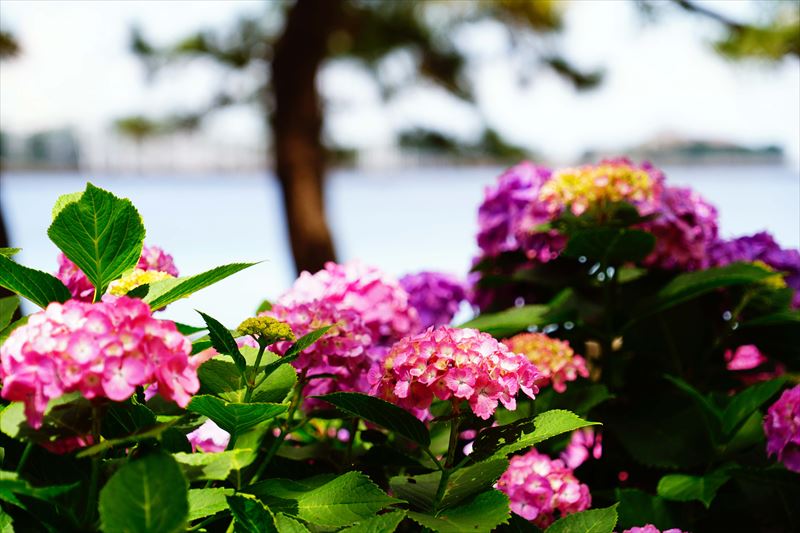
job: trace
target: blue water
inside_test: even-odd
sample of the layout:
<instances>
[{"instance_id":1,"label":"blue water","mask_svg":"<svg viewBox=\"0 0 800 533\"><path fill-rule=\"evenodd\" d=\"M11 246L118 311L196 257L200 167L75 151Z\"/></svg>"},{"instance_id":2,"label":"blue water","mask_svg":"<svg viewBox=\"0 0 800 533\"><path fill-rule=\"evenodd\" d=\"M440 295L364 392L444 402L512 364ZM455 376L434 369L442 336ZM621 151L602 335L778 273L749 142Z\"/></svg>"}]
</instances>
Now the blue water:
<instances>
[{"instance_id":1,"label":"blue water","mask_svg":"<svg viewBox=\"0 0 800 533\"><path fill-rule=\"evenodd\" d=\"M168 308L166 317L197 324L195 309L206 311L232 327L253 311L264 298L273 298L291 284L294 276L276 181L260 175L204 176L89 176L74 174L5 174L1 183L0 198L13 245L23 248L17 260L41 270L55 271L57 250L46 236L52 205L60 194L83 189L86 180L132 200L145 220L148 243L160 245L171 253L183 275L197 273L222 263L245 261L263 262ZM368 171L341 171L332 173L327 191L328 213L341 260L357 258L397 275L423 269L437 269L465 275L475 250L476 212L486 185L492 182L501 169L488 167ZM800 247L800 175L781 167L683 168L666 169L669 184L691 185L719 208L722 235L733 236L768 229L784 247Z\"/></svg>"}]
</instances>

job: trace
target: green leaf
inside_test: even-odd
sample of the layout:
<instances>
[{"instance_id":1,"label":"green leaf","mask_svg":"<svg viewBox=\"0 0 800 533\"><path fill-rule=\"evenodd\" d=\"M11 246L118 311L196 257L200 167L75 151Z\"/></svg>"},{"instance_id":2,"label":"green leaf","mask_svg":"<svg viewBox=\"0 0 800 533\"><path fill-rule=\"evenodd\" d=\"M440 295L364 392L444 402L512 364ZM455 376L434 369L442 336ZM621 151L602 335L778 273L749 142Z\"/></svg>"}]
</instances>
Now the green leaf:
<instances>
[{"instance_id":1,"label":"green leaf","mask_svg":"<svg viewBox=\"0 0 800 533\"><path fill-rule=\"evenodd\" d=\"M275 517L275 523L278 533L309 533L309 529L301 522L289 516L279 512Z\"/></svg>"},{"instance_id":2,"label":"green leaf","mask_svg":"<svg viewBox=\"0 0 800 533\"><path fill-rule=\"evenodd\" d=\"M246 388L239 371L233 363L231 358L224 356L217 356L201 365L197 372L201 383L201 393L216 395L227 401L237 403L244 401ZM283 402L292 389L297 380L296 370L290 365L284 365L273 372L254 389L251 399L254 402ZM262 363L270 364L280 358L276 355L266 351L262 358ZM250 353L258 350L243 346L240 350L246 361L250 364Z\"/></svg>"},{"instance_id":3,"label":"green leaf","mask_svg":"<svg viewBox=\"0 0 800 533\"><path fill-rule=\"evenodd\" d=\"M200 480L212 480L221 481L227 479L231 472L240 470L250 464L255 457L251 449L238 449L214 453L176 453L172 455L178 463L187 479L191 481Z\"/></svg>"},{"instance_id":4,"label":"green leaf","mask_svg":"<svg viewBox=\"0 0 800 533\"><path fill-rule=\"evenodd\" d=\"M136 266L141 254L145 231L140 215L129 200L118 198L112 194L87 183L86 189L79 199L67 203L58 212L48 230L49 237L85 274L96 289L96 294L101 295L105 293L109 283Z\"/></svg>"},{"instance_id":5,"label":"green leaf","mask_svg":"<svg viewBox=\"0 0 800 533\"><path fill-rule=\"evenodd\" d=\"M176 329L182 334L186 336L192 335L207 330L207 327L198 327L185 324L177 322L175 322Z\"/></svg>"},{"instance_id":6,"label":"green leaf","mask_svg":"<svg viewBox=\"0 0 800 533\"><path fill-rule=\"evenodd\" d=\"M61 195L56 201L52 209L51 217L54 221L58 214L62 211L65 206L69 204L80 200L84 193L84 191L76 191L78 192L69 193Z\"/></svg>"},{"instance_id":7,"label":"green leaf","mask_svg":"<svg viewBox=\"0 0 800 533\"><path fill-rule=\"evenodd\" d=\"M570 514L557 520L546 529L544 533L612 533L616 525L618 517L616 510L618 503L610 507L599 509L593 509L576 513Z\"/></svg>"},{"instance_id":8,"label":"green leaf","mask_svg":"<svg viewBox=\"0 0 800 533\"><path fill-rule=\"evenodd\" d=\"M84 437L91 432L91 404L78 393L70 393L49 402L45 411L41 428L36 431L28 424L23 402L13 402L6 406L0 413L0 431L12 438L23 441L28 440L38 443L45 443L69 437Z\"/></svg>"},{"instance_id":9,"label":"green leaf","mask_svg":"<svg viewBox=\"0 0 800 533\"><path fill-rule=\"evenodd\" d=\"M75 455L78 458L89 457L103 453L116 447L127 447L135 443L147 440L160 438L178 422L178 417L166 422L162 422L129 435L112 439L104 439L99 443L83 449Z\"/></svg>"},{"instance_id":10,"label":"green leaf","mask_svg":"<svg viewBox=\"0 0 800 533\"><path fill-rule=\"evenodd\" d=\"M220 322L202 312L198 311L208 327L209 335L212 345L217 352L231 356L236 366L240 373L244 374L246 367L246 362L229 330L223 326Z\"/></svg>"},{"instance_id":11,"label":"green leaf","mask_svg":"<svg viewBox=\"0 0 800 533\"><path fill-rule=\"evenodd\" d=\"M774 273L759 266L748 263L733 263L727 266L686 273L677 276L657 293L654 299L638 318L665 310L723 287L752 284L774 275Z\"/></svg>"},{"instance_id":12,"label":"green leaf","mask_svg":"<svg viewBox=\"0 0 800 533\"><path fill-rule=\"evenodd\" d=\"M189 522L202 518L208 517L228 509L228 504L226 498L234 494L233 489L219 488L203 488L201 489L190 489L188 492L188 503L189 507L188 518Z\"/></svg>"},{"instance_id":13,"label":"green leaf","mask_svg":"<svg viewBox=\"0 0 800 533\"><path fill-rule=\"evenodd\" d=\"M0 256L11 257L19 253L22 250L19 248L15 248L4 247L0 248Z\"/></svg>"},{"instance_id":14,"label":"green leaf","mask_svg":"<svg viewBox=\"0 0 800 533\"><path fill-rule=\"evenodd\" d=\"M430 436L428 430L422 422L407 411L395 405L375 397L353 392L337 392L317 397L329 403L346 412L374 423L393 431L402 436L425 447L430 446Z\"/></svg>"},{"instance_id":15,"label":"green leaf","mask_svg":"<svg viewBox=\"0 0 800 533\"><path fill-rule=\"evenodd\" d=\"M0 298L0 331L6 328L11 322L14 314L18 307L20 302L18 296L8 296L10 297Z\"/></svg>"},{"instance_id":16,"label":"green leaf","mask_svg":"<svg viewBox=\"0 0 800 533\"><path fill-rule=\"evenodd\" d=\"M705 507L709 508L718 490L730 479L729 468L724 467L703 476L696 476L684 474L669 474L662 477L658 483L657 490L658 495L668 500L679 501L701 501Z\"/></svg>"},{"instance_id":17,"label":"green leaf","mask_svg":"<svg viewBox=\"0 0 800 533\"><path fill-rule=\"evenodd\" d=\"M102 530L107 533L159 532L166 533L183 531L187 521L189 509L187 483L174 459L169 455L162 453L154 453L126 464L114 473L100 492L99 507Z\"/></svg>"},{"instance_id":18,"label":"green leaf","mask_svg":"<svg viewBox=\"0 0 800 533\"><path fill-rule=\"evenodd\" d=\"M410 511L407 516L421 525L439 533L459 533L481 531L492 531L498 526L508 521L510 517L510 510L508 496L496 490L490 490L479 495L465 505L445 510L435 516Z\"/></svg>"},{"instance_id":19,"label":"green leaf","mask_svg":"<svg viewBox=\"0 0 800 533\"><path fill-rule=\"evenodd\" d=\"M71 295L66 286L58 279L50 274L20 265L4 256L0 255L0 285L25 298L43 308L52 302L64 302L70 299Z\"/></svg>"},{"instance_id":20,"label":"green leaf","mask_svg":"<svg viewBox=\"0 0 800 533\"><path fill-rule=\"evenodd\" d=\"M508 461L504 458L499 458L480 462L467 467L456 470L448 480L438 509L446 509L455 506L465 499L492 488L493 484L508 468ZM437 471L427 474L412 476L403 475L391 478L390 483L393 492L399 497L406 500L416 507L425 511L431 511L436 498L441 472Z\"/></svg>"},{"instance_id":21,"label":"green leaf","mask_svg":"<svg viewBox=\"0 0 800 533\"><path fill-rule=\"evenodd\" d=\"M280 506L281 511L313 524L328 527L343 527L374 516L379 510L402 501L388 496L363 474L353 471L332 479L321 478L322 484L316 484L313 479L310 484L304 484L304 480L296 481L281 479L270 479L249 487L247 491L254 494L265 501L270 508L279 509L271 502L275 501Z\"/></svg>"},{"instance_id":22,"label":"green leaf","mask_svg":"<svg viewBox=\"0 0 800 533\"><path fill-rule=\"evenodd\" d=\"M234 517L234 533L278 533L273 515L267 507L262 503L256 499L246 494L238 494L227 497L228 505Z\"/></svg>"},{"instance_id":23,"label":"green leaf","mask_svg":"<svg viewBox=\"0 0 800 533\"><path fill-rule=\"evenodd\" d=\"M550 410L536 416L534 420L534 427L532 432L524 432L516 442L510 443L499 448L495 454L497 456L503 456L528 448L552 437L568 432L588 426L599 425L599 423L586 421L569 411L563 410Z\"/></svg>"},{"instance_id":24,"label":"green leaf","mask_svg":"<svg viewBox=\"0 0 800 533\"><path fill-rule=\"evenodd\" d=\"M735 395L727 406L722 414L722 429L726 435L732 435L751 414L772 397L781 389L786 382L785 378L781 377L773 380L753 385Z\"/></svg>"},{"instance_id":25,"label":"green leaf","mask_svg":"<svg viewBox=\"0 0 800 533\"><path fill-rule=\"evenodd\" d=\"M615 490L615 498L620 502L617 509L619 517L617 527L620 531L645 524L652 524L661 529L668 529L676 526L675 512L672 507L677 505L658 496L651 495L641 490L628 488Z\"/></svg>"},{"instance_id":26,"label":"green leaf","mask_svg":"<svg viewBox=\"0 0 800 533\"><path fill-rule=\"evenodd\" d=\"M401 510L391 512L376 516L372 518L361 521L353 525L340 530L340 533L372 533L376 532L385 533L391 533L395 531L397 527L406 515L406 511Z\"/></svg>"},{"instance_id":27,"label":"green leaf","mask_svg":"<svg viewBox=\"0 0 800 533\"><path fill-rule=\"evenodd\" d=\"M257 263L235 263L217 267L202 273L193 276L164 279L134 290L140 291L137 295L150 305L152 310L158 310L178 300L197 292Z\"/></svg>"},{"instance_id":28,"label":"green leaf","mask_svg":"<svg viewBox=\"0 0 800 533\"><path fill-rule=\"evenodd\" d=\"M193 397L187 408L188 411L195 412L206 416L214 421L218 426L234 436L247 430L286 411L288 407L284 404L266 403L230 403L215 397L207 395L199 395Z\"/></svg>"},{"instance_id":29,"label":"green leaf","mask_svg":"<svg viewBox=\"0 0 800 533\"><path fill-rule=\"evenodd\" d=\"M15 329L24 325L27 324L30 315L24 316L8 325L4 328L0 329L0 345L2 345L5 341Z\"/></svg>"},{"instance_id":30,"label":"green leaf","mask_svg":"<svg viewBox=\"0 0 800 533\"><path fill-rule=\"evenodd\" d=\"M563 253L568 257L585 257L592 261L600 262L603 266L616 265L628 262L637 262L643 260L654 248L656 240L652 234L641 230L610 228L590 228L572 234Z\"/></svg>"},{"instance_id":31,"label":"green leaf","mask_svg":"<svg viewBox=\"0 0 800 533\"><path fill-rule=\"evenodd\" d=\"M0 471L0 501L4 501L21 508L26 509L26 506L15 496L20 495L30 497L42 500L49 500L72 490L78 486L78 484L66 485L55 485L43 487L33 487L25 480L19 478L17 472Z\"/></svg>"},{"instance_id":32,"label":"green leaf","mask_svg":"<svg viewBox=\"0 0 800 533\"><path fill-rule=\"evenodd\" d=\"M550 307L542 305L527 305L508 309L495 313L488 313L482 314L458 327L465 328L473 328L488 333L497 338L507 337L524 330L531 326L542 326L550 322L547 315Z\"/></svg>"}]
</instances>

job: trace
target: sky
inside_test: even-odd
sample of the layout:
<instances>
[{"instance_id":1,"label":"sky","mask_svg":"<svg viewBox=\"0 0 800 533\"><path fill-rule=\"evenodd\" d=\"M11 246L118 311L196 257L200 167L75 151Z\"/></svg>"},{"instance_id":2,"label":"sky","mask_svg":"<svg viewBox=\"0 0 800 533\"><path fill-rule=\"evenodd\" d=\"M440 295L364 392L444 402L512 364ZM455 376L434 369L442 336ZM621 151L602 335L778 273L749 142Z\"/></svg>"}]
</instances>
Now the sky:
<instances>
[{"instance_id":1,"label":"sky","mask_svg":"<svg viewBox=\"0 0 800 533\"><path fill-rule=\"evenodd\" d=\"M606 69L606 78L598 90L580 94L556 76L544 70L533 71L531 84L520 86L501 31L493 25L476 25L457 37L470 53L473 66L470 72L480 104L478 112L431 87L409 86L389 105L383 105L378 89L366 73L350 63L328 67L320 76L320 87L328 102L328 132L340 144L381 151L391 145L394 132L408 126L436 127L466 139L478 133L482 119L515 142L562 163L572 161L588 148L619 150L667 133L695 138L719 139L755 145L778 144L786 150L793 168L800 168L800 65L795 57L774 65L728 62L715 54L709 44L720 29L712 22L670 10L655 24L647 23L630 2L575 0L566 9L566 26L559 43L567 56L583 67ZM202 105L225 78L220 70L205 62L191 62L148 82L142 63L128 51L130 28L136 23L155 43L168 43L200 28L224 28L243 14L263 12L262 1L178 1L60 2L1 0L0 27L12 30L24 48L21 57L0 65L0 127L20 134L67 125L91 136L105 135L114 119L131 114L159 115ZM252 110L242 108L220 114L205 125L202 136L218 141L260 146L263 138L262 118ZM713 8L733 16L748 16L754 11L753 1L714 1Z\"/></svg>"}]
</instances>

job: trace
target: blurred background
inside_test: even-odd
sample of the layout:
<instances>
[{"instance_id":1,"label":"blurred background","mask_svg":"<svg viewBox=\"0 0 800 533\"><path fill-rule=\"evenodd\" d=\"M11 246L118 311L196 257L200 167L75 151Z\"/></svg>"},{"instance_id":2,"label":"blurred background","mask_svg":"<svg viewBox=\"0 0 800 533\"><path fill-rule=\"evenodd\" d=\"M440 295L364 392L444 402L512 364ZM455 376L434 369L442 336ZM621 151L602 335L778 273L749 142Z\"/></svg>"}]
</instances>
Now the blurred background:
<instances>
[{"instance_id":1,"label":"blurred background","mask_svg":"<svg viewBox=\"0 0 800 533\"><path fill-rule=\"evenodd\" d=\"M3 245L23 248L17 260L44 271L55 271L57 250L46 237L52 204L60 194L82 189L87 180L132 200L146 221L147 242L167 249L184 276L227 262L260 260L264 262L168 309L168 316L195 323L193 307L208 311L230 325L288 287L300 269L317 270L328 260L360 259L397 275L429 268L465 275L476 249L477 209L485 189L505 167L525 158L552 165L572 165L618 155L650 160L666 170L670 184L691 185L718 207L723 237L770 230L783 247L800 247L800 3L796 1L745 0L535 1L517 0L407 1L399 0L197 1L0 1L0 205Z\"/></svg>"}]
</instances>

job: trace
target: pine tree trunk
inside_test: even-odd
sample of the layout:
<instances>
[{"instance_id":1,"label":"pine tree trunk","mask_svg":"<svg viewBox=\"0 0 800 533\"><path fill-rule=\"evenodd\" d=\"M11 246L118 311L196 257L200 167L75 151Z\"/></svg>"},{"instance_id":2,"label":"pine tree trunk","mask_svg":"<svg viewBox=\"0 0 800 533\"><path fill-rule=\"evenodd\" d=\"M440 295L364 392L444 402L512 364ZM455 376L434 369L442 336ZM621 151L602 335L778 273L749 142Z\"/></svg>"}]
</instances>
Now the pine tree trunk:
<instances>
[{"instance_id":1,"label":"pine tree trunk","mask_svg":"<svg viewBox=\"0 0 800 533\"><path fill-rule=\"evenodd\" d=\"M296 269L314 272L324 267L325 262L335 260L335 251L325 214L323 185L324 181L325 155L321 140L323 117L320 99L316 84L317 73L327 53L327 40L342 18L342 0L297 0L290 10L284 32L276 45L272 65L272 77L275 105L272 121L277 176L282 188L291 245Z\"/></svg>"}]
</instances>

